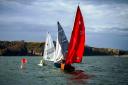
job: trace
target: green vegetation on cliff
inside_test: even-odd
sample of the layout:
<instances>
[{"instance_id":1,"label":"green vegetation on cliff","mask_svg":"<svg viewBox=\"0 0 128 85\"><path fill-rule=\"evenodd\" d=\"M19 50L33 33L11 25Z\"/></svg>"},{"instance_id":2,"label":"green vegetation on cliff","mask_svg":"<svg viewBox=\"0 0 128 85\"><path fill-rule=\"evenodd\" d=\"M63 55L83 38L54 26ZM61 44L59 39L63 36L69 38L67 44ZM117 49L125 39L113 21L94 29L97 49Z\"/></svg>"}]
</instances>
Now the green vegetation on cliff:
<instances>
[{"instance_id":1,"label":"green vegetation on cliff","mask_svg":"<svg viewBox=\"0 0 128 85\"><path fill-rule=\"evenodd\" d=\"M16 41L0 41L0 55L3 56L24 56L28 55L26 56L31 56L35 55L40 56L43 54L45 42L32 42ZM128 55L128 51L118 50L120 49L105 48L98 48L86 46L85 49L84 55L90 56L103 55Z\"/></svg>"},{"instance_id":2,"label":"green vegetation on cliff","mask_svg":"<svg viewBox=\"0 0 128 85\"><path fill-rule=\"evenodd\" d=\"M29 54L32 55L42 55L45 43L46 42L39 43L41 42L27 42L26 46Z\"/></svg>"},{"instance_id":3,"label":"green vegetation on cliff","mask_svg":"<svg viewBox=\"0 0 128 85\"><path fill-rule=\"evenodd\" d=\"M21 55L27 55L28 52L26 47L26 43L23 41L11 41L13 42L5 41L0 41L0 55L7 56Z\"/></svg>"},{"instance_id":4,"label":"green vegetation on cliff","mask_svg":"<svg viewBox=\"0 0 128 85\"><path fill-rule=\"evenodd\" d=\"M121 50L117 49L107 48L99 48L86 46L85 50L84 55L93 56L106 55L113 55L111 56L115 55L113 56L119 55L117 56L124 55L128 55L128 51Z\"/></svg>"}]
</instances>

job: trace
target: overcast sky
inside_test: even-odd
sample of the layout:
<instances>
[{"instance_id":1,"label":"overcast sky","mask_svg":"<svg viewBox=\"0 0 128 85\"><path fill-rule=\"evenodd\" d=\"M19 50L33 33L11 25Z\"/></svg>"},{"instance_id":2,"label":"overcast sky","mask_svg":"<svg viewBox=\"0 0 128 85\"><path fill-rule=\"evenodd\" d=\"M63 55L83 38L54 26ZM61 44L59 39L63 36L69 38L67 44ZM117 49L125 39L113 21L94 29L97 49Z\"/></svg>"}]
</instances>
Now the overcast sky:
<instances>
[{"instance_id":1,"label":"overcast sky","mask_svg":"<svg viewBox=\"0 0 128 85\"><path fill-rule=\"evenodd\" d=\"M91 46L102 47L109 47L123 49L127 49L128 51L128 44L127 46L128 40L128 0L0 0L0 40L15 40L36 41L44 41L46 37L46 33L48 30L51 34L54 40L56 40L57 26L57 21L59 21L63 28L69 40L70 38L71 32L73 27L75 15L78 4L79 4L84 18L86 28L87 38L86 43Z\"/></svg>"}]
</instances>

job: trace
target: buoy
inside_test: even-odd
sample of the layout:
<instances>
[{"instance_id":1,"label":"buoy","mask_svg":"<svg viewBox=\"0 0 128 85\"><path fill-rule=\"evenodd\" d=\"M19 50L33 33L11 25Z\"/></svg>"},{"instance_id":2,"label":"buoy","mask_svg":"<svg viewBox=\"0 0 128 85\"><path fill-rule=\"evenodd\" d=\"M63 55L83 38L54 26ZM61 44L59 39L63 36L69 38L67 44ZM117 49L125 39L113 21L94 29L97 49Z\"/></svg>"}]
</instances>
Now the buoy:
<instances>
[{"instance_id":1,"label":"buoy","mask_svg":"<svg viewBox=\"0 0 128 85\"><path fill-rule=\"evenodd\" d=\"M21 64L20 68L23 69L27 68L26 67L25 63L26 64L27 63L27 59L26 58L22 58L21 60Z\"/></svg>"},{"instance_id":2,"label":"buoy","mask_svg":"<svg viewBox=\"0 0 128 85\"><path fill-rule=\"evenodd\" d=\"M27 59L26 58L22 58L21 61L21 63L25 64L26 62L27 64Z\"/></svg>"}]
</instances>

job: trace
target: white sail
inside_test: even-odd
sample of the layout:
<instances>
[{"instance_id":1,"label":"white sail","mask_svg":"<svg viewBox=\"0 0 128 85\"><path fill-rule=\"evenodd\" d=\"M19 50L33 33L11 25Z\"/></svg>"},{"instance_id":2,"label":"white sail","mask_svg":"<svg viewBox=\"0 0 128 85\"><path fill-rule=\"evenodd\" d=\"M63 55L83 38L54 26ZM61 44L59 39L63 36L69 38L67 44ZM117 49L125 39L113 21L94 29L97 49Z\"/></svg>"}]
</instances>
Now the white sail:
<instances>
[{"instance_id":1,"label":"white sail","mask_svg":"<svg viewBox=\"0 0 128 85\"><path fill-rule=\"evenodd\" d=\"M58 62L64 58L63 54L62 53L62 49L58 40L58 35L57 35L56 48L54 57L54 61L55 63Z\"/></svg>"},{"instance_id":2,"label":"white sail","mask_svg":"<svg viewBox=\"0 0 128 85\"><path fill-rule=\"evenodd\" d=\"M67 51L68 45L68 41L64 32L64 31L59 22L58 23L58 31L56 44L56 48L55 52L54 61L55 63L61 61L63 58L64 60L64 57Z\"/></svg>"},{"instance_id":3,"label":"white sail","mask_svg":"<svg viewBox=\"0 0 128 85\"><path fill-rule=\"evenodd\" d=\"M53 61L54 61L54 56L55 48L53 42L53 41L50 34L48 32L47 34L47 38L46 39L44 51L43 58L44 60Z\"/></svg>"},{"instance_id":4,"label":"white sail","mask_svg":"<svg viewBox=\"0 0 128 85\"><path fill-rule=\"evenodd\" d=\"M41 66L45 65L45 60L52 61L54 61L54 56L55 50L54 46L53 41L50 34L48 33L47 32L47 37L45 42L44 51L43 58L41 59L39 64L37 65Z\"/></svg>"},{"instance_id":5,"label":"white sail","mask_svg":"<svg viewBox=\"0 0 128 85\"><path fill-rule=\"evenodd\" d=\"M42 66L44 65L44 64L43 59L39 61L41 62L37 65Z\"/></svg>"}]
</instances>

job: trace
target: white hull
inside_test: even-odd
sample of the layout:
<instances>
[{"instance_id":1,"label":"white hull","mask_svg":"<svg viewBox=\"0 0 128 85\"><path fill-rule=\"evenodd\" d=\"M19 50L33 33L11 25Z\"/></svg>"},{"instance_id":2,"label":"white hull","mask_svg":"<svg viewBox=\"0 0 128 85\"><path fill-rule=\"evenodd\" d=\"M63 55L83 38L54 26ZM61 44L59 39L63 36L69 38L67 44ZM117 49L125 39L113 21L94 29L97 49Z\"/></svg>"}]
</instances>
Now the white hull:
<instances>
[{"instance_id":1,"label":"white hull","mask_svg":"<svg viewBox=\"0 0 128 85\"><path fill-rule=\"evenodd\" d=\"M38 66L43 66L43 64L38 64Z\"/></svg>"}]
</instances>

